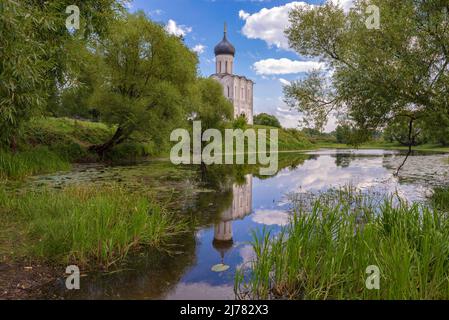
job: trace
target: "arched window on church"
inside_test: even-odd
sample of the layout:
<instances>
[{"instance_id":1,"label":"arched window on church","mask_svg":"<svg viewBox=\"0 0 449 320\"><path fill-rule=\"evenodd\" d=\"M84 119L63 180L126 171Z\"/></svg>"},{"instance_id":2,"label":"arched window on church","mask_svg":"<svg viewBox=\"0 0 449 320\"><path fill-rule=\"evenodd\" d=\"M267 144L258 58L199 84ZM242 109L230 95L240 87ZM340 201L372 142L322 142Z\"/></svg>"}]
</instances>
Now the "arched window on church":
<instances>
[{"instance_id":1,"label":"arched window on church","mask_svg":"<svg viewBox=\"0 0 449 320\"><path fill-rule=\"evenodd\" d=\"M231 87L227 86L227 97L230 98L230 88Z\"/></svg>"},{"instance_id":2,"label":"arched window on church","mask_svg":"<svg viewBox=\"0 0 449 320\"><path fill-rule=\"evenodd\" d=\"M222 64L220 60L219 65L219 73L223 72L222 71Z\"/></svg>"},{"instance_id":3,"label":"arched window on church","mask_svg":"<svg viewBox=\"0 0 449 320\"><path fill-rule=\"evenodd\" d=\"M228 61L226 61L225 64L225 73L228 73Z\"/></svg>"}]
</instances>

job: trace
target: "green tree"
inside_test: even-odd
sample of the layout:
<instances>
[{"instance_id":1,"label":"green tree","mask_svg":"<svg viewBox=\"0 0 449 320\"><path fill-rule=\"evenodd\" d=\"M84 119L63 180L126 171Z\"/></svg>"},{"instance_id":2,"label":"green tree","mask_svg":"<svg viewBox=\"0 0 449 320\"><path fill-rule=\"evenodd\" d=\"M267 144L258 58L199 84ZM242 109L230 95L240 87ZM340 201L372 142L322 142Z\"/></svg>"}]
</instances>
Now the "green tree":
<instances>
[{"instance_id":1,"label":"green tree","mask_svg":"<svg viewBox=\"0 0 449 320\"><path fill-rule=\"evenodd\" d=\"M338 143L348 144L349 140L350 142L351 129L349 125L338 125L336 128L335 133L336 139Z\"/></svg>"},{"instance_id":2,"label":"green tree","mask_svg":"<svg viewBox=\"0 0 449 320\"><path fill-rule=\"evenodd\" d=\"M210 129L224 129L226 124L232 120L233 114L233 107L231 103L223 94L223 89L220 83L213 79L205 78L201 78L197 80L195 99L191 109L192 114L191 119L197 121L201 121L203 131Z\"/></svg>"},{"instance_id":3,"label":"green tree","mask_svg":"<svg viewBox=\"0 0 449 320\"><path fill-rule=\"evenodd\" d=\"M262 125L275 127L280 128L282 127L279 121L275 116L266 113L262 113L257 115L254 117L254 124L258 125Z\"/></svg>"},{"instance_id":4,"label":"green tree","mask_svg":"<svg viewBox=\"0 0 449 320\"><path fill-rule=\"evenodd\" d=\"M292 106L302 111L306 118L321 128L331 113L337 111L343 112L358 129L358 142L364 141L370 138L375 130L386 126L397 118L406 118L408 123L408 142L410 155L413 143L413 125L419 120L425 121L439 114L449 114L449 98L447 94L449 87L449 15L447 1L443 0L431 1L417 0L392 1L388 0L360 0L355 3L355 8L346 14L337 6L329 3L311 8L298 7L290 13L291 26L286 32L292 48L302 55L320 59L325 65L325 70L313 71L303 80L295 82L285 88L286 100ZM381 19L380 29L368 29L365 23L369 16L366 12L368 5L375 5L380 9Z\"/></svg>"},{"instance_id":5,"label":"green tree","mask_svg":"<svg viewBox=\"0 0 449 320\"><path fill-rule=\"evenodd\" d=\"M172 129L186 121L186 113L189 109L189 97L193 95L197 72L197 56L186 47L180 38L168 34L161 25L152 22L142 13L128 15L112 25L109 36L98 44L96 48L97 54L102 58L102 62L90 102L92 107L100 111L102 121L116 127L114 135L103 144L92 147L99 155L103 156L116 145L131 137L134 132L144 133L162 148L167 142L169 133Z\"/></svg>"},{"instance_id":6,"label":"green tree","mask_svg":"<svg viewBox=\"0 0 449 320\"><path fill-rule=\"evenodd\" d=\"M227 123L231 121L233 116L233 106L229 100L223 95L223 89L220 83L213 79L203 78L198 80L196 87L196 93L194 96L190 119L193 121L201 121L201 136L207 129L216 129L221 130L225 129ZM200 167L202 180L209 183L213 180L216 180L216 176L222 176L218 173L224 173L222 166L213 166L211 171L202 160Z\"/></svg>"},{"instance_id":7,"label":"green tree","mask_svg":"<svg viewBox=\"0 0 449 320\"><path fill-rule=\"evenodd\" d=\"M35 115L40 115L45 109L50 110L59 99L59 88L66 85L65 80L70 67L82 63L77 58L77 49L79 45L89 38L103 35L110 21L116 17L123 8L123 1L113 0L58 0L52 1L30 0L17 1L13 0L1 0L0 5L0 117L0 140L14 149L16 137L23 122ZM65 9L70 5L77 5L80 10L80 30L67 30L66 25L67 14Z\"/></svg>"}]
</instances>

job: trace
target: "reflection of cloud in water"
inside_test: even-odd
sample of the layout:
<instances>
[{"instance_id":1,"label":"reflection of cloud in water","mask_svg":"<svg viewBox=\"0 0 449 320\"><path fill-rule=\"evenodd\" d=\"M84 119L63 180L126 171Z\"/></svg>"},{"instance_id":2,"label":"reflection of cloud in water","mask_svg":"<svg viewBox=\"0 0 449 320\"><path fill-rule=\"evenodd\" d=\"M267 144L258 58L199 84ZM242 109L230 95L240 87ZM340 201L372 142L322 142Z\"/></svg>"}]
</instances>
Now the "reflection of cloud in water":
<instances>
[{"instance_id":1,"label":"reflection of cloud in water","mask_svg":"<svg viewBox=\"0 0 449 320\"><path fill-rule=\"evenodd\" d=\"M360 150L354 149L323 149L321 150L307 152L307 154L314 155L337 155L341 154L348 155L353 155L370 156L370 155L377 156L388 155L397 154L401 151L393 150L369 149L358 149Z\"/></svg>"},{"instance_id":2,"label":"reflection of cloud in water","mask_svg":"<svg viewBox=\"0 0 449 320\"><path fill-rule=\"evenodd\" d=\"M383 179L387 178L390 173L386 169L382 167L382 158L364 158L362 161L357 159L351 162L350 167L345 168L337 167L335 163L335 158L328 156L322 156L316 160L310 160L305 162L303 166L292 175L289 178L297 190L302 189L303 192L313 191L326 189L330 187L337 187L346 185L350 183L355 187L361 185L372 184L374 180Z\"/></svg>"},{"instance_id":3,"label":"reflection of cloud in water","mask_svg":"<svg viewBox=\"0 0 449 320\"><path fill-rule=\"evenodd\" d=\"M229 285L213 286L207 283L203 282L199 282L197 283L181 283L177 285L176 289L165 297L166 300L227 300L235 298L233 285Z\"/></svg>"},{"instance_id":4,"label":"reflection of cloud in water","mask_svg":"<svg viewBox=\"0 0 449 320\"><path fill-rule=\"evenodd\" d=\"M252 246L250 245L244 245L239 251L239 253L242 258L242 263L237 266L237 269L246 268L244 269L249 269L251 266L252 262L254 262L256 258L256 255Z\"/></svg>"},{"instance_id":5,"label":"reflection of cloud in water","mask_svg":"<svg viewBox=\"0 0 449 320\"><path fill-rule=\"evenodd\" d=\"M288 224L290 218L289 214L284 211L276 210L257 210L252 216L252 220L257 223L267 225L273 225L284 226Z\"/></svg>"},{"instance_id":6,"label":"reflection of cloud in water","mask_svg":"<svg viewBox=\"0 0 449 320\"><path fill-rule=\"evenodd\" d=\"M350 185L359 190L389 194L396 194L409 201L423 201L432 186L446 184L449 179L449 164L443 160L448 156L440 155L412 156L408 160L400 175L399 179L392 175L405 157L396 151L366 150L351 151L345 150L324 150L316 152L312 152L309 154L319 154L319 157L307 160L300 166L294 170L285 169L268 183L271 188L265 187L265 195L270 196L275 189L279 194L300 193L313 193L325 191L331 188L338 188ZM344 167L339 162L339 155L348 155ZM288 199L278 199L278 206L288 205Z\"/></svg>"}]
</instances>

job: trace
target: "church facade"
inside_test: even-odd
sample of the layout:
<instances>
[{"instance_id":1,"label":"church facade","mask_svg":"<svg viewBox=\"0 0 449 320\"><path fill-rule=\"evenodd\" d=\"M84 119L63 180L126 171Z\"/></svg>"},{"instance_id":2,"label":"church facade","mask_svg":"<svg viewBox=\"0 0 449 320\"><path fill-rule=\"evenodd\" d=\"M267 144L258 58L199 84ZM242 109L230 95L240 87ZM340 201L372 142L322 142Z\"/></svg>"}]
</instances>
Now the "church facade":
<instances>
[{"instance_id":1,"label":"church facade","mask_svg":"<svg viewBox=\"0 0 449 320\"><path fill-rule=\"evenodd\" d=\"M253 124L253 92L254 82L246 77L234 74L234 62L236 50L232 44L227 40L227 30L225 24L224 36L222 41L214 48L216 60L216 73L211 76L214 79L220 82L223 88L224 96L230 100L234 107L234 117L236 118L244 114L249 124Z\"/></svg>"}]
</instances>

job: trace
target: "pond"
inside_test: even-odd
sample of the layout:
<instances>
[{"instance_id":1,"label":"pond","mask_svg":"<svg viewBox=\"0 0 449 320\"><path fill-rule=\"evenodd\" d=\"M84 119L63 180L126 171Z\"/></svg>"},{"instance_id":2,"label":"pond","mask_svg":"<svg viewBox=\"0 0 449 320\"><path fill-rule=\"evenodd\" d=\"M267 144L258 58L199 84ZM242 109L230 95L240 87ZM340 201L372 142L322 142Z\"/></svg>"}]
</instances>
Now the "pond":
<instances>
[{"instance_id":1,"label":"pond","mask_svg":"<svg viewBox=\"0 0 449 320\"><path fill-rule=\"evenodd\" d=\"M167 201L178 211L197 220L198 226L194 235L184 237L178 240L178 244L165 253L148 251L131 258L118 270L108 273L90 274L82 278L80 291L66 292L63 278L48 289L48 297L72 299L234 299L234 273L239 268L248 268L254 256L250 243L254 233L269 229L273 235L289 222L292 207L289 194L315 194L329 189L350 185L364 192L372 192L383 195L392 193L409 201L425 201L435 186L445 185L449 180L449 163L447 154L415 154L410 157L399 177L394 177L393 173L403 160L404 155L397 151L369 150L320 150L311 152L284 155L280 157L280 169L275 176L265 177L243 172L237 182L232 183L222 191L198 188L195 184L192 168L173 169L165 161L155 161L128 167L79 166L69 173L35 178L30 184L34 187L41 185L51 185L58 188L68 183L118 181L130 187L139 184L146 184L161 195L171 194ZM230 267L223 272L215 272L211 269L218 264L224 264Z\"/></svg>"}]
</instances>

